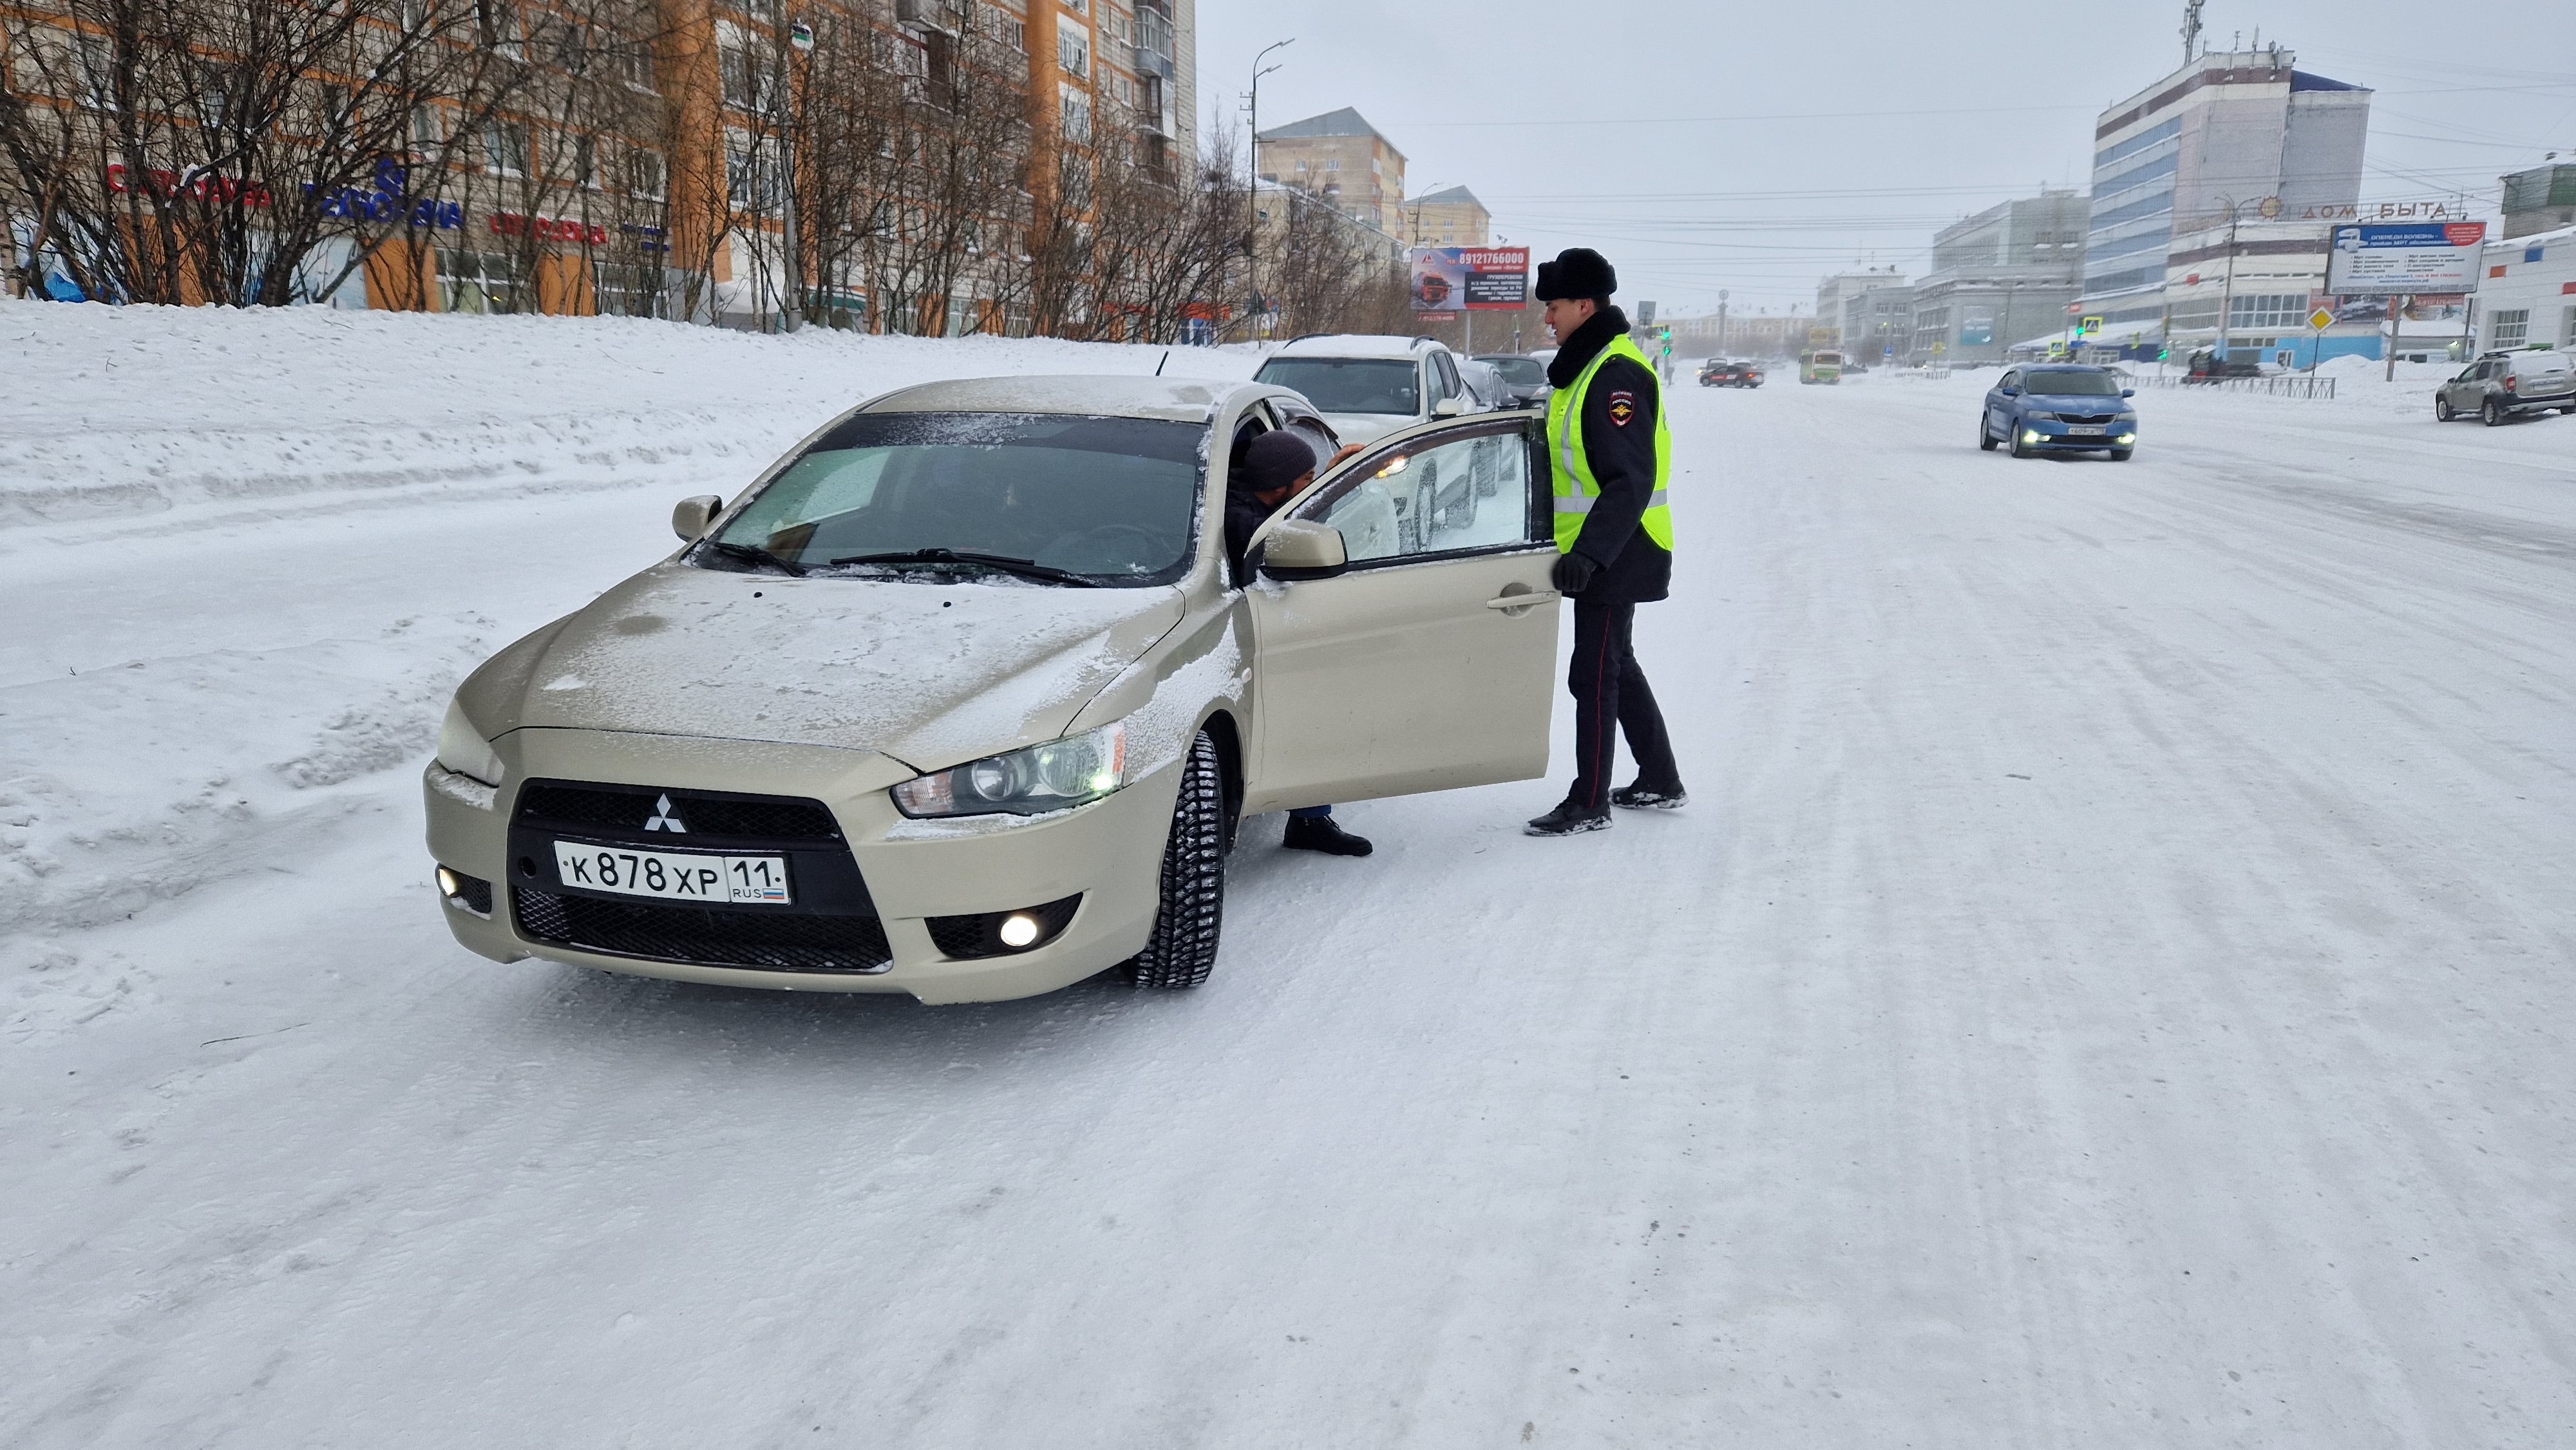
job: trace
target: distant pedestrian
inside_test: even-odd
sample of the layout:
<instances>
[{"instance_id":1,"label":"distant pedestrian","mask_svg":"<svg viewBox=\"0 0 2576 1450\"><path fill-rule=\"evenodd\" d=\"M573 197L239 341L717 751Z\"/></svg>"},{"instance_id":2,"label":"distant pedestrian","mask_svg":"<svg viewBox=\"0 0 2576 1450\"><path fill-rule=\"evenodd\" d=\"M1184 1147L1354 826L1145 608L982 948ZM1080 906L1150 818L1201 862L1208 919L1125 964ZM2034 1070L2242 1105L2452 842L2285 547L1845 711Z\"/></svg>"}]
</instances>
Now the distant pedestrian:
<instances>
[{"instance_id":1,"label":"distant pedestrian","mask_svg":"<svg viewBox=\"0 0 2576 1450\"><path fill-rule=\"evenodd\" d=\"M1608 828L1611 807L1673 809L1687 801L1663 719L1632 649L1635 605L1667 598L1671 578L1670 439L1654 367L1629 334L1628 318L1612 303L1616 272L1598 252L1576 247L1539 266L1536 292L1559 347L1548 367L1547 443L1553 481L1557 589L1573 599L1574 644L1568 684L1576 704L1576 777L1564 802L1526 827L1531 835L1560 836ZM1613 790L1608 782L1615 763L1614 729L1625 737L1639 774L1631 785Z\"/></svg>"}]
</instances>

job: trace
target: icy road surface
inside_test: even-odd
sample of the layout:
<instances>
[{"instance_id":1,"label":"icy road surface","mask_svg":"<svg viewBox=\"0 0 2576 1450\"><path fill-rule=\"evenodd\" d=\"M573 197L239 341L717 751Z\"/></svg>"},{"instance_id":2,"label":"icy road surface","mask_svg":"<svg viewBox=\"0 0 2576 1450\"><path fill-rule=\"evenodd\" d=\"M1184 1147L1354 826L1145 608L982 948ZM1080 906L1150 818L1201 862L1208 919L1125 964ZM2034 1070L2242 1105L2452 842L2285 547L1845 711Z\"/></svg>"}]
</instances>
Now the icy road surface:
<instances>
[{"instance_id":1,"label":"icy road surface","mask_svg":"<svg viewBox=\"0 0 2576 1450\"><path fill-rule=\"evenodd\" d=\"M1677 393L1677 598L1640 616L1639 645L1673 720L1693 805L1569 842L1522 838L1558 780L1350 807L1371 860L1289 857L1261 819L1236 859L1223 960L1204 991L1151 998L1101 983L1018 1004L930 1010L903 999L724 992L470 957L447 940L419 844L416 766L443 689L471 660L657 556L674 496L733 489L816 401L794 394L712 457L641 393L622 424L655 459L643 483L566 455L538 493L440 477L274 507L219 488L160 513L74 510L0 530L0 991L0 1443L14 1447L723 1446L2550 1447L2576 1442L2576 1050L2576 851L2576 420L2440 429L2416 404L2146 395L2138 459L2015 462L1970 445L1977 378Z\"/></svg>"}]
</instances>

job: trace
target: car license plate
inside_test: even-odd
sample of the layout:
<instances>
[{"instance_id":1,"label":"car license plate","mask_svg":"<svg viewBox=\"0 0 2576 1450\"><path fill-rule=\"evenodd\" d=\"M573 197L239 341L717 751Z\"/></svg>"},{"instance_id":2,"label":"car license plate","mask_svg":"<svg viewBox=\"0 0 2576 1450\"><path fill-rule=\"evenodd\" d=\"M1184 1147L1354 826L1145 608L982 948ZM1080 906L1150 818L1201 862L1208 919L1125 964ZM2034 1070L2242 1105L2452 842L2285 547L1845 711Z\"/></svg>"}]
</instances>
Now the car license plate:
<instances>
[{"instance_id":1,"label":"car license plate","mask_svg":"<svg viewBox=\"0 0 2576 1450\"><path fill-rule=\"evenodd\" d=\"M2069 425L2067 431L2070 436L2104 436L2105 428L2100 425Z\"/></svg>"},{"instance_id":2,"label":"car license plate","mask_svg":"<svg viewBox=\"0 0 2576 1450\"><path fill-rule=\"evenodd\" d=\"M558 840L554 845L560 883L564 886L691 903L792 904L784 856L665 852Z\"/></svg>"}]
</instances>

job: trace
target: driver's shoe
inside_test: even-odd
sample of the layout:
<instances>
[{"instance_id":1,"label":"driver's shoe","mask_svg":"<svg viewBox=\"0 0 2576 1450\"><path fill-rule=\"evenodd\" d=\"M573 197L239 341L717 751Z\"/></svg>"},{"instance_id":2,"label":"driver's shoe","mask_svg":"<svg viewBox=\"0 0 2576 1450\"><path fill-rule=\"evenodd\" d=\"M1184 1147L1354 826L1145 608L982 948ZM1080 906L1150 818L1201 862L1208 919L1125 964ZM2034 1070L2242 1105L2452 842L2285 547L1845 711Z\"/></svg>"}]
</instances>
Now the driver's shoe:
<instances>
[{"instance_id":1,"label":"driver's shoe","mask_svg":"<svg viewBox=\"0 0 2576 1450\"><path fill-rule=\"evenodd\" d=\"M1343 830L1330 816L1309 818L1291 817L1287 822L1283 844L1286 849L1305 850L1344 856L1361 857L1370 855L1374 847L1369 840Z\"/></svg>"}]
</instances>

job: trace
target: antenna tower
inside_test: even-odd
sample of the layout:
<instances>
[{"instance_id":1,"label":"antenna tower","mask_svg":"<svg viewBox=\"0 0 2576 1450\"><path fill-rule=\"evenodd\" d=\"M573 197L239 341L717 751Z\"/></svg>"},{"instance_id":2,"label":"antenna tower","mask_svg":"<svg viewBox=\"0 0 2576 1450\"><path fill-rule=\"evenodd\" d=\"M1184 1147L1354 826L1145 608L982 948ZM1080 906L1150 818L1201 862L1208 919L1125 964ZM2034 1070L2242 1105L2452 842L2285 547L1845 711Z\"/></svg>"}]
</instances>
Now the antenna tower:
<instances>
[{"instance_id":1,"label":"antenna tower","mask_svg":"<svg viewBox=\"0 0 2576 1450\"><path fill-rule=\"evenodd\" d=\"M2185 17L2181 31L2184 53L2184 63L2187 68L2194 58L2202 26L2201 15L2206 0L2187 0L2184 7Z\"/></svg>"}]
</instances>

